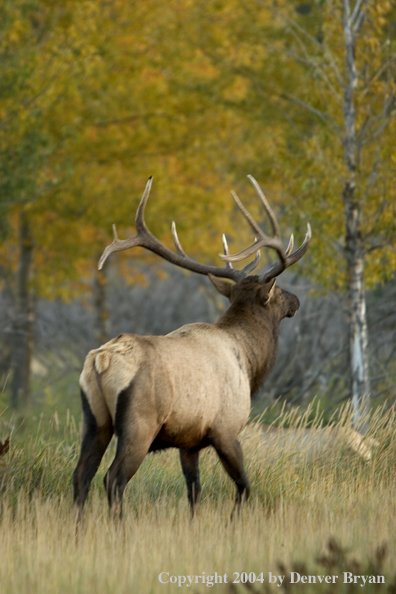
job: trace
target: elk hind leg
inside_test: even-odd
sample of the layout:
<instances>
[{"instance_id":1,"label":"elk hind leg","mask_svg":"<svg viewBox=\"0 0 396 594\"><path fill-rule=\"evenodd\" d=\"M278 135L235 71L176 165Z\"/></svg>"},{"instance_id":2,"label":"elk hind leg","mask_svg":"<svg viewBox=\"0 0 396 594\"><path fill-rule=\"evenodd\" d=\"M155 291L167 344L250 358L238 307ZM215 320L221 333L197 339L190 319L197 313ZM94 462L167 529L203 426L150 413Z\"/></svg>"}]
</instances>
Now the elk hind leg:
<instances>
[{"instance_id":1,"label":"elk hind leg","mask_svg":"<svg viewBox=\"0 0 396 594\"><path fill-rule=\"evenodd\" d=\"M116 454L114 460L105 476L104 481L111 513L116 518L122 519L122 503L124 490L127 484L137 471L149 450L151 444L159 430L156 417L152 418L148 415L140 415L133 409L134 382L118 395L115 419L115 430L118 440Z\"/></svg>"},{"instance_id":2,"label":"elk hind leg","mask_svg":"<svg viewBox=\"0 0 396 594\"><path fill-rule=\"evenodd\" d=\"M114 460L104 478L104 483L106 490L110 509L112 516L116 519L122 519L123 494L127 484L139 468L149 450L153 436L141 435L138 433L126 440L120 436L118 439L117 450Z\"/></svg>"},{"instance_id":3,"label":"elk hind leg","mask_svg":"<svg viewBox=\"0 0 396 594\"><path fill-rule=\"evenodd\" d=\"M235 505L232 515L233 517L235 510L239 513L241 505L248 499L250 492L250 485L245 472L243 461L243 454L241 446L238 440L236 439L228 441L218 438L213 440L213 445L218 455L223 466L226 471L236 484L237 490Z\"/></svg>"},{"instance_id":4,"label":"elk hind leg","mask_svg":"<svg viewBox=\"0 0 396 594\"><path fill-rule=\"evenodd\" d=\"M106 449L113 435L113 428L110 414L103 424L99 427L83 390L81 390L81 395L83 414L83 427L80 456L76 467L73 474L74 498L74 504L77 509L77 524L81 521L84 507L92 480L99 466Z\"/></svg>"},{"instance_id":5,"label":"elk hind leg","mask_svg":"<svg viewBox=\"0 0 396 594\"><path fill-rule=\"evenodd\" d=\"M186 481L189 502L192 516L195 515L201 496L201 489L199 473L199 450L180 449L180 459L184 476Z\"/></svg>"}]
</instances>

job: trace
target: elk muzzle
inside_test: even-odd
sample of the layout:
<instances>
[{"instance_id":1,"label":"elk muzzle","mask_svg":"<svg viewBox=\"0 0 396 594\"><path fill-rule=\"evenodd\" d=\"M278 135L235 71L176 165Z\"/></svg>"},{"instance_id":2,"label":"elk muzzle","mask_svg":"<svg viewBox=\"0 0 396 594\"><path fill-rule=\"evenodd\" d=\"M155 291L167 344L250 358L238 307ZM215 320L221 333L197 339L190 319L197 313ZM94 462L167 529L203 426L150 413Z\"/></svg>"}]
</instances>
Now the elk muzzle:
<instances>
[{"instance_id":1,"label":"elk muzzle","mask_svg":"<svg viewBox=\"0 0 396 594\"><path fill-rule=\"evenodd\" d=\"M288 292L289 291L282 290L282 295L284 303L285 313L285 317L293 317L299 308L300 306L300 302L297 296L292 293Z\"/></svg>"}]
</instances>

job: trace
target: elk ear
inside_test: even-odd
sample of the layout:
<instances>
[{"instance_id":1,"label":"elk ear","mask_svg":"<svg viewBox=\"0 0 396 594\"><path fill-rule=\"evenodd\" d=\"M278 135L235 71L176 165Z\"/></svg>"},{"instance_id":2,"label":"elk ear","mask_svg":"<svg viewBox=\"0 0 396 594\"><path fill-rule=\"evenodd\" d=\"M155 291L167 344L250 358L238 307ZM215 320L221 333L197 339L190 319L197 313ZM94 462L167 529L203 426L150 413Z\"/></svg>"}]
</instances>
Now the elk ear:
<instances>
[{"instance_id":1,"label":"elk ear","mask_svg":"<svg viewBox=\"0 0 396 594\"><path fill-rule=\"evenodd\" d=\"M274 294L275 290L276 278L269 282L264 285L261 290L262 298L264 302L264 303L268 303L270 301Z\"/></svg>"},{"instance_id":2,"label":"elk ear","mask_svg":"<svg viewBox=\"0 0 396 594\"><path fill-rule=\"evenodd\" d=\"M231 295L233 284L230 282L226 281L211 274L208 274L208 276L211 281L219 293L221 294L230 300L231 300Z\"/></svg>"}]
</instances>

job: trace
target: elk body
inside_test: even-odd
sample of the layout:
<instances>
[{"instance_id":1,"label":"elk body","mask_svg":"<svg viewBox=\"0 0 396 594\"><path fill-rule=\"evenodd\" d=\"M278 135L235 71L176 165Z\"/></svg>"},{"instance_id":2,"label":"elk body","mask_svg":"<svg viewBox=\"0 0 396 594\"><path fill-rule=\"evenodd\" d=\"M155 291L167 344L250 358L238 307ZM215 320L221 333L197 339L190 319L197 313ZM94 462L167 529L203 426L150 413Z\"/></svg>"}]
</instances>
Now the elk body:
<instances>
[{"instance_id":1,"label":"elk body","mask_svg":"<svg viewBox=\"0 0 396 594\"><path fill-rule=\"evenodd\" d=\"M248 419L251 395L257 390L274 364L280 323L283 318L294 316L300 304L296 296L275 286L275 278L286 268L301 258L308 246L311 237L309 227L303 244L294 253L292 236L286 251L280 238L275 217L256 181L251 178L272 224L274 236L270 238L261 230L234 194L237 204L258 236L254 244L239 254L231 256L223 237L225 267L204 266L187 257L179 242L174 224L172 230L177 253L168 249L151 234L144 223L144 211L151 185L150 177L136 216L137 236L128 240L119 240L114 226L114 241L104 252L99 264L100 269L110 253L139 245L151 250L172 263L209 276L217 290L229 299L230 307L215 324L197 323L186 325L165 336L141 336L133 334L122 334L88 354L80 379L83 414L83 429L80 458L74 473L74 499L80 519L90 485L113 434L118 438L115 458L104 479L109 504L115 515L122 516L122 500L125 486L136 472L148 452L173 447L178 448L192 513L199 501L201 492L198 462L200 450L208 446L214 447L225 469L237 486L236 507L249 496L249 483L244 469L242 449L237 438ZM258 264L260 247L273 247L280 257L261 277L248 275ZM229 261L239 261L254 254L255 259L241 270L234 269Z\"/></svg>"}]
</instances>

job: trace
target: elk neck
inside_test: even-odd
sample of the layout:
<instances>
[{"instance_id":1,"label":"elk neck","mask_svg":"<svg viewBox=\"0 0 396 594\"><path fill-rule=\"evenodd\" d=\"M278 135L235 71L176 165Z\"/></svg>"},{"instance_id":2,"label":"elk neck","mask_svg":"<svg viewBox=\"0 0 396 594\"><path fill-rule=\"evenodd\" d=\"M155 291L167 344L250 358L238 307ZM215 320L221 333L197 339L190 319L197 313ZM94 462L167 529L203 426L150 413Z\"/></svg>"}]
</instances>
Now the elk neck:
<instances>
[{"instance_id":1,"label":"elk neck","mask_svg":"<svg viewBox=\"0 0 396 594\"><path fill-rule=\"evenodd\" d=\"M237 358L245 363L250 382L252 395L258 390L274 365L276 354L280 322L283 316L279 315L278 308L273 304L264 305L257 303L242 303L236 300L231 305L227 311L219 318L215 325L234 339Z\"/></svg>"}]
</instances>

